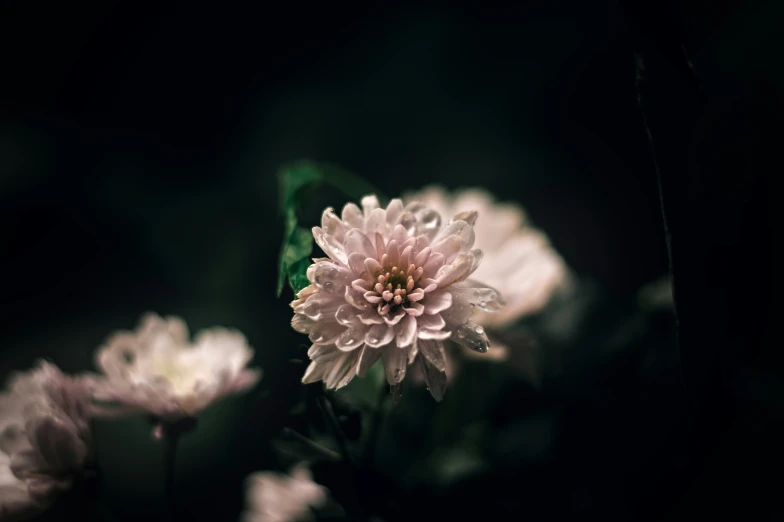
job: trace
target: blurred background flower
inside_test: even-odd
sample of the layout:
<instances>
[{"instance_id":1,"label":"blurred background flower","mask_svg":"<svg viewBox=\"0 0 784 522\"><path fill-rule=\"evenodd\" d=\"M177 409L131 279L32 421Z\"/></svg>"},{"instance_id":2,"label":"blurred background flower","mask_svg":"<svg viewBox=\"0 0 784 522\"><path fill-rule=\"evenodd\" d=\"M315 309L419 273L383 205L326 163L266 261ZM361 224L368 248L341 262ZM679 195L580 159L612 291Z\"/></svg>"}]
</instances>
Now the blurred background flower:
<instances>
[{"instance_id":1,"label":"blurred background flower","mask_svg":"<svg viewBox=\"0 0 784 522\"><path fill-rule=\"evenodd\" d=\"M255 385L261 377L260 369L246 369L246 365L253 357L253 352L240 332L216 327L198 333L191 344L186 323L178 317L162 318L154 314L145 314L135 332L116 332L96 354L96 360L105 377L92 382L93 394L96 400L114 402L127 412L147 412L159 422L174 422L185 417L194 416L208 406L227 395L243 392Z\"/></svg>"},{"instance_id":2,"label":"blurred background flower","mask_svg":"<svg viewBox=\"0 0 784 522\"><path fill-rule=\"evenodd\" d=\"M298 465L290 470L288 474L267 471L254 473L246 481L248 508L240 519L244 522L302 522L314 519L312 508L321 508L328 502L328 490L314 482L310 470L304 465Z\"/></svg>"},{"instance_id":3,"label":"blurred background flower","mask_svg":"<svg viewBox=\"0 0 784 522\"><path fill-rule=\"evenodd\" d=\"M9 381L8 390L0 394L0 462L3 468L0 472L0 514L5 519L25 518L46 510L59 495L70 489L74 483L84 477L93 462L92 435L89 422L93 412L89 384L85 378L65 376L57 367L42 361L36 368L25 373L18 373Z\"/></svg>"}]
</instances>

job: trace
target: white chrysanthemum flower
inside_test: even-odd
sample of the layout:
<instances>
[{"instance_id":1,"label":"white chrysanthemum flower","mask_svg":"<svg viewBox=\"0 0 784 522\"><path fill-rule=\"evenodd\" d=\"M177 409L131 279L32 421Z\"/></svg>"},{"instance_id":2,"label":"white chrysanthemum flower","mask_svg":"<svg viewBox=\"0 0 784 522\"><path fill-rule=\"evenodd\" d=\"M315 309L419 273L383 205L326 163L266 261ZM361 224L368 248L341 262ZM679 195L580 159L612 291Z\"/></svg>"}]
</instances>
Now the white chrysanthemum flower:
<instances>
[{"instance_id":1,"label":"white chrysanthemum flower","mask_svg":"<svg viewBox=\"0 0 784 522\"><path fill-rule=\"evenodd\" d=\"M56 496L70 488L75 480L82 476L92 457L92 438L89 426L89 418L94 413L91 403L89 378L83 377L72 378L64 375L54 365L42 362L34 371L18 374L12 378L7 391L0 395L0 515L2 520L19 520L35 515L49 506Z\"/></svg>"},{"instance_id":2,"label":"white chrysanthemum flower","mask_svg":"<svg viewBox=\"0 0 784 522\"><path fill-rule=\"evenodd\" d=\"M114 334L97 353L96 361L106 377L95 382L94 395L97 400L113 402L125 407L127 411L148 412L162 422L172 422L192 416L223 397L244 391L255 385L261 377L261 370L245 368L253 356L253 351L248 345L245 337L238 331L221 328L214 328L200 332L191 344L187 327L182 319L174 317L163 318L151 313L144 316L135 332L123 331Z\"/></svg>"},{"instance_id":3,"label":"white chrysanthemum flower","mask_svg":"<svg viewBox=\"0 0 784 522\"><path fill-rule=\"evenodd\" d=\"M362 375L381 357L389 385L399 385L405 376L407 364L417 360L423 371L431 392L437 400L441 400L446 383L443 341L448 338L480 352L487 352L489 343L482 327L468 320L474 307L495 312L503 305L497 290L468 279L481 263L482 251L473 248L476 211L466 210L445 224L438 212L416 201L404 206L400 199L393 199L384 210L374 195L362 199L362 211L351 202L344 207L341 220L330 207L323 212L321 227L313 227L313 237L329 258L315 260L306 273L311 284L299 292L291 305L295 313L291 324L297 331L308 334L313 344L308 353L312 361L303 378L304 384L323 380L328 388L336 389L346 385L356 375Z\"/></svg>"},{"instance_id":4,"label":"white chrysanthemum flower","mask_svg":"<svg viewBox=\"0 0 784 522\"><path fill-rule=\"evenodd\" d=\"M312 520L313 516L310 508L319 508L325 505L329 497L328 490L314 482L310 470L301 465L292 469L288 475L274 472L257 472L248 477L246 484L247 492L247 509L243 514L241 520L245 522L298 522Z\"/></svg>"},{"instance_id":5,"label":"white chrysanthemum flower","mask_svg":"<svg viewBox=\"0 0 784 522\"><path fill-rule=\"evenodd\" d=\"M477 310L472 317L473 321L487 328L501 328L542 309L558 289L564 286L568 279L568 270L562 258L552 247L546 235L531 225L523 208L518 204L496 202L490 193L480 188L464 189L450 193L438 186L429 186L418 192L405 196L406 201L419 201L445 215L453 215L470 210L477 211L482 218L475 226L476 245L484 254L483 262L471 277L489 286L499 289L505 304L503 309L493 315Z\"/></svg>"}]
</instances>

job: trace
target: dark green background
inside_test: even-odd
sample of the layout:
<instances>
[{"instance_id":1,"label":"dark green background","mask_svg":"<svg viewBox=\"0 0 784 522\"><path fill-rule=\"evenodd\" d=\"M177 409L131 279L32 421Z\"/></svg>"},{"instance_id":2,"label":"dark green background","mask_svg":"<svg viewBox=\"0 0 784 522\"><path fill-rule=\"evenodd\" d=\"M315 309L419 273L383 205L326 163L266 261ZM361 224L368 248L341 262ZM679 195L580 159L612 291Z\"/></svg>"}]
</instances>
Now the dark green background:
<instances>
[{"instance_id":1,"label":"dark green background","mask_svg":"<svg viewBox=\"0 0 784 522\"><path fill-rule=\"evenodd\" d=\"M608 338L633 315L635 291L668 270L657 182L635 91L635 50L651 60L651 96L662 109L651 115L665 186L673 201L674 259L682 255L683 307L681 356L690 357L682 390L670 316L647 320L632 350L591 367L596 343L565 364L577 377L548 396L517 388L478 418L513 425L557 416L559 430L524 428L494 455L496 470L410 515L484 509L489 519L557 520L590 517L624 520L658 519L664 513L691 514L772 509L766 483L747 482L754 469L772 460L772 427L781 416L780 358L767 349L767 304L772 294L772 192L768 187L766 161L775 158L782 87L775 3L683 3L669 13L661 2L524 2L514 8L288 5L238 9L177 3L147 7L121 2L42 8L13 2L2 5L3 95L0 107L0 201L2 236L2 376L45 356L70 373L93 368L92 353L113 330L133 328L144 311L181 315L194 331L215 325L233 326L247 334L266 377L247 397L228 400L204 413L198 432L185 439L177 473L182 511L206 519L234 520L242 501L241 481L250 471L278 465L266 442L287 423L287 411L301 398L303 365L289 362L305 339L289 329L291 294L275 299L277 255L282 233L274 174L281 164L301 157L333 162L367 178L390 196L434 182L451 187L484 185L502 199L521 202L579 276L594 283L601 298L591 302L595 337ZM105 468L109 502L120 520L137 520L158 510L160 451L142 418L98 426L98 459ZM685 44L705 96L697 101L684 77L679 44ZM702 410L708 421L690 413L691 397L724 396ZM645 338L664 365L651 370ZM485 387L480 367L468 387ZM717 425L715 411L728 412Z\"/></svg>"}]
</instances>

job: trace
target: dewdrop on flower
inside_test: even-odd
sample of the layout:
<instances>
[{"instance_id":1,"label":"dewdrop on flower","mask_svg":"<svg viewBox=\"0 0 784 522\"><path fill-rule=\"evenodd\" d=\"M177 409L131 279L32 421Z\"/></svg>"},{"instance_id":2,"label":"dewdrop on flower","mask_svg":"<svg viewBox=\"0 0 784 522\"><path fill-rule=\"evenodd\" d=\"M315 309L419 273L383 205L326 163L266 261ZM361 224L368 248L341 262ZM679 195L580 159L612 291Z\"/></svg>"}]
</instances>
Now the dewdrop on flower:
<instances>
[{"instance_id":1,"label":"dewdrop on flower","mask_svg":"<svg viewBox=\"0 0 784 522\"><path fill-rule=\"evenodd\" d=\"M303 378L304 383L323 381L330 390L345 386L357 375L362 376L381 357L388 383L393 386L400 384L406 375L407 365L417 361L434 398L441 400L446 385L444 340L449 338L478 352L486 352L490 344L483 328L469 320L474 307L490 312L499 311L503 304L497 290L468 279L482 261L482 251L474 249L476 212L467 210L445 223L438 212L419 202L404 203L394 198L384 210L375 196L366 196L362 201L362 211L353 202L345 205L340 219L330 207L323 212L321 227L313 227L314 239L329 258L315 259L306 274L311 284L298 293L291 305L295 313L291 326L299 332L308 334L312 345L308 352L311 362Z\"/></svg>"}]
</instances>

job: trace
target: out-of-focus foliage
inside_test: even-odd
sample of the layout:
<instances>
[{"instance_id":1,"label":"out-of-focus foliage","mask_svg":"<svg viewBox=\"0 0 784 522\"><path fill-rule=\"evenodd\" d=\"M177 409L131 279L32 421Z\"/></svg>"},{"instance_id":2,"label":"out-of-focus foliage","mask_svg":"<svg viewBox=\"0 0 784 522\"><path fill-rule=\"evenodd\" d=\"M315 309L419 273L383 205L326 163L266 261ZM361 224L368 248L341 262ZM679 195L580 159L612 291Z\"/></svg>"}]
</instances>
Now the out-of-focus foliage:
<instances>
[{"instance_id":1,"label":"out-of-focus foliage","mask_svg":"<svg viewBox=\"0 0 784 522\"><path fill-rule=\"evenodd\" d=\"M284 283L287 279L295 294L308 285L306 273L308 267L311 263L309 257L312 251L313 239L310 226L300 226L298 219L298 212L307 198L309 192L317 190L321 187L328 186L338 189L345 195L348 201L359 201L363 195L374 194L381 198L380 192L364 179L334 165L309 161L299 161L283 167L279 173L279 203L284 215L284 239L281 249L277 288L277 295L280 296Z\"/></svg>"}]
</instances>

